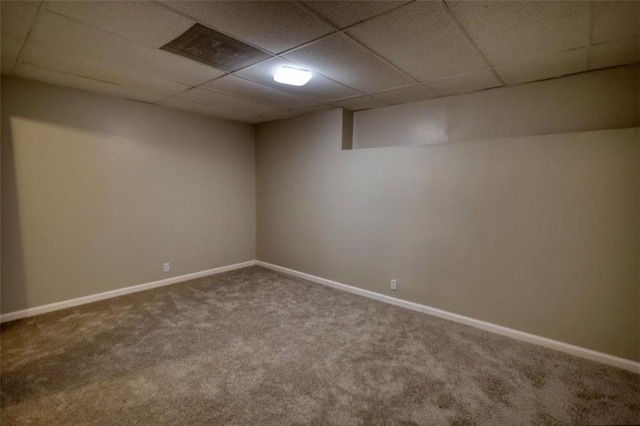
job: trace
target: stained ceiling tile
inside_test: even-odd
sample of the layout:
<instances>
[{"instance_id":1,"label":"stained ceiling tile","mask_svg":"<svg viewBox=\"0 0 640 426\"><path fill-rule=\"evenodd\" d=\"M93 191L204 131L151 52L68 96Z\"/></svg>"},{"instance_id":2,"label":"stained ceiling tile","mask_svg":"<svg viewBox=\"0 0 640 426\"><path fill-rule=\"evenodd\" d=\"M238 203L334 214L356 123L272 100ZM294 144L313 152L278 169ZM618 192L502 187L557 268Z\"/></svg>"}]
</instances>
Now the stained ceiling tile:
<instances>
[{"instance_id":1,"label":"stained ceiling tile","mask_svg":"<svg viewBox=\"0 0 640 426\"><path fill-rule=\"evenodd\" d=\"M388 104L398 104L414 102L439 97L438 93L437 93L425 86L418 84L420 85L415 85L372 94L372 96Z\"/></svg>"},{"instance_id":2,"label":"stained ceiling tile","mask_svg":"<svg viewBox=\"0 0 640 426\"><path fill-rule=\"evenodd\" d=\"M332 105L346 109L352 111L357 111L381 107L388 105L381 101L370 96L357 96L359 97L350 98L332 102Z\"/></svg>"},{"instance_id":3,"label":"stained ceiling tile","mask_svg":"<svg viewBox=\"0 0 640 426\"><path fill-rule=\"evenodd\" d=\"M43 82L55 85L74 88L107 95L137 100L147 102L155 102L165 96L149 89L128 87L95 80L51 70L24 63L17 65L14 74L19 77Z\"/></svg>"},{"instance_id":4,"label":"stained ceiling tile","mask_svg":"<svg viewBox=\"0 0 640 426\"><path fill-rule=\"evenodd\" d=\"M441 2L416 2L347 30L354 38L383 56L418 80L423 82L442 78L451 75L487 68L485 61L448 14Z\"/></svg>"},{"instance_id":5,"label":"stained ceiling tile","mask_svg":"<svg viewBox=\"0 0 640 426\"><path fill-rule=\"evenodd\" d=\"M502 84L490 70L484 70L462 74L430 82L427 85L442 95L449 95L467 93L502 86Z\"/></svg>"},{"instance_id":6,"label":"stained ceiling tile","mask_svg":"<svg viewBox=\"0 0 640 426\"><path fill-rule=\"evenodd\" d=\"M204 25L197 23L175 39L162 46L161 49L229 72L235 71L268 59L271 55L257 48Z\"/></svg>"},{"instance_id":7,"label":"stained ceiling tile","mask_svg":"<svg viewBox=\"0 0 640 426\"><path fill-rule=\"evenodd\" d=\"M595 45L591 47L591 69L596 69L609 67L636 63L640 61L640 40L636 37L612 41Z\"/></svg>"},{"instance_id":8,"label":"stained ceiling tile","mask_svg":"<svg viewBox=\"0 0 640 426\"><path fill-rule=\"evenodd\" d=\"M637 37L640 32L640 2L636 1L599 1L594 3L592 43L596 44L608 41L635 36Z\"/></svg>"},{"instance_id":9,"label":"stained ceiling tile","mask_svg":"<svg viewBox=\"0 0 640 426\"><path fill-rule=\"evenodd\" d=\"M172 11L158 3L149 1L54 1L47 4L47 9L98 28L153 47L159 47L173 39L195 24L194 20Z\"/></svg>"},{"instance_id":10,"label":"stained ceiling tile","mask_svg":"<svg viewBox=\"0 0 640 426\"><path fill-rule=\"evenodd\" d=\"M509 85L517 84L558 77L588 70L587 69L587 63L588 53L586 48L582 48L564 52L557 54L540 58L526 62L498 67L495 70L505 83Z\"/></svg>"},{"instance_id":11,"label":"stained ceiling tile","mask_svg":"<svg viewBox=\"0 0 640 426\"><path fill-rule=\"evenodd\" d=\"M525 61L588 45L587 36L589 3L581 1L506 1L502 2L484 1L448 1L447 3L457 18L492 65L497 66Z\"/></svg>"},{"instance_id":12,"label":"stained ceiling tile","mask_svg":"<svg viewBox=\"0 0 640 426\"><path fill-rule=\"evenodd\" d=\"M1 74L4 75L11 75L12 72L16 61L15 59L2 57L0 59L1 70Z\"/></svg>"},{"instance_id":13,"label":"stained ceiling tile","mask_svg":"<svg viewBox=\"0 0 640 426\"><path fill-rule=\"evenodd\" d=\"M1 25L2 33L12 34L18 36L25 37L28 35L39 8L39 2L11 1L6 1L2 0L0 4Z\"/></svg>"},{"instance_id":14,"label":"stained ceiling tile","mask_svg":"<svg viewBox=\"0 0 640 426\"><path fill-rule=\"evenodd\" d=\"M280 109L261 104L256 103L219 93L203 89L195 88L186 92L180 94L173 98L202 105L205 109L218 117L247 122L259 122L281 112ZM166 105L169 99L159 104Z\"/></svg>"},{"instance_id":15,"label":"stained ceiling tile","mask_svg":"<svg viewBox=\"0 0 640 426\"><path fill-rule=\"evenodd\" d=\"M358 92L328 79L318 74L314 74L311 80L305 86L289 86L277 83L273 79L273 75L278 68L284 65L295 66L295 64L279 58L274 58L269 60L242 70L235 74L276 88L283 91L313 99L322 102L335 100L352 96L358 95Z\"/></svg>"},{"instance_id":16,"label":"stained ceiling tile","mask_svg":"<svg viewBox=\"0 0 640 426\"><path fill-rule=\"evenodd\" d=\"M393 9L407 3L407 1L304 1L303 4L338 28L344 28Z\"/></svg>"},{"instance_id":17,"label":"stained ceiling tile","mask_svg":"<svg viewBox=\"0 0 640 426\"><path fill-rule=\"evenodd\" d=\"M363 92L375 92L407 85L413 83L411 79L382 60L348 37L342 34L336 34L284 55L287 58L305 67L317 71L331 79Z\"/></svg>"},{"instance_id":18,"label":"stained ceiling tile","mask_svg":"<svg viewBox=\"0 0 640 426\"><path fill-rule=\"evenodd\" d=\"M29 41L26 46L21 62L51 70L127 87L149 89L160 96L157 98L167 97L173 94L190 89L188 85L124 67L116 64L93 60L63 52L41 44Z\"/></svg>"},{"instance_id":19,"label":"stained ceiling tile","mask_svg":"<svg viewBox=\"0 0 640 426\"><path fill-rule=\"evenodd\" d=\"M3 57L16 59L18 57L21 50L26 40L25 38L8 34L0 34L0 41L1 45L0 52Z\"/></svg>"},{"instance_id":20,"label":"stained ceiling tile","mask_svg":"<svg viewBox=\"0 0 640 426\"><path fill-rule=\"evenodd\" d=\"M105 62L112 62L188 84L199 84L223 75L223 71L165 51L143 45L47 11L42 14L37 25L31 35L30 39L66 52Z\"/></svg>"},{"instance_id":21,"label":"stained ceiling tile","mask_svg":"<svg viewBox=\"0 0 640 426\"><path fill-rule=\"evenodd\" d=\"M274 53L278 53L312 40L334 31L332 27L324 23L293 2L279 1L171 1L162 3L171 8L182 12L213 28Z\"/></svg>"},{"instance_id":22,"label":"stained ceiling tile","mask_svg":"<svg viewBox=\"0 0 640 426\"><path fill-rule=\"evenodd\" d=\"M227 75L199 87L228 94L256 102L267 104L287 109L298 108L315 104L315 102L287 93L278 90L255 82L231 75Z\"/></svg>"}]
</instances>

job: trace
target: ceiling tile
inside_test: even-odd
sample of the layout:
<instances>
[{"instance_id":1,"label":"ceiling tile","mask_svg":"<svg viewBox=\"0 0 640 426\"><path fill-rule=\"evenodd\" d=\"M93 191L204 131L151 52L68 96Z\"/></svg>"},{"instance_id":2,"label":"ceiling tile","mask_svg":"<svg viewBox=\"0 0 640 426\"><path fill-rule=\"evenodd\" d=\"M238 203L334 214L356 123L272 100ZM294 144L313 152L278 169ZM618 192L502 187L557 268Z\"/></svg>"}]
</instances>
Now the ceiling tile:
<instances>
[{"instance_id":1,"label":"ceiling tile","mask_svg":"<svg viewBox=\"0 0 640 426\"><path fill-rule=\"evenodd\" d=\"M370 96L360 96L356 97L332 102L332 105L346 109L352 111L356 111L382 107L386 106L387 104L381 101Z\"/></svg>"},{"instance_id":2,"label":"ceiling tile","mask_svg":"<svg viewBox=\"0 0 640 426\"><path fill-rule=\"evenodd\" d=\"M276 116L272 116L271 120L275 120L286 119L308 114L330 110L337 107L330 105L318 104L316 105L284 111L280 114Z\"/></svg>"},{"instance_id":3,"label":"ceiling tile","mask_svg":"<svg viewBox=\"0 0 640 426\"><path fill-rule=\"evenodd\" d=\"M336 107L322 105L323 109L318 108L306 107L311 109L308 112L305 108L288 110L280 112L281 113L271 115L268 119L265 119L259 122L264 122L278 120L287 119L303 115L314 112L324 111L326 110L335 108Z\"/></svg>"},{"instance_id":4,"label":"ceiling tile","mask_svg":"<svg viewBox=\"0 0 640 426\"><path fill-rule=\"evenodd\" d=\"M194 20L172 11L158 3L147 1L54 1L47 4L48 9L98 28L153 47L159 47L175 38L195 24Z\"/></svg>"},{"instance_id":5,"label":"ceiling tile","mask_svg":"<svg viewBox=\"0 0 640 426\"><path fill-rule=\"evenodd\" d=\"M308 106L306 107L298 108L291 110L296 114L291 116L294 116L301 115L318 112L320 112L325 111L336 108L334 106L323 104L318 104L316 105Z\"/></svg>"},{"instance_id":6,"label":"ceiling tile","mask_svg":"<svg viewBox=\"0 0 640 426\"><path fill-rule=\"evenodd\" d=\"M241 108L236 108L232 109L221 108L217 105L206 105L188 101L178 98L169 98L157 104L168 108L192 112L226 120L231 120L254 124L281 118L279 114L284 114L283 118L292 113L288 111L276 112L269 111L256 114L247 111Z\"/></svg>"},{"instance_id":7,"label":"ceiling tile","mask_svg":"<svg viewBox=\"0 0 640 426\"><path fill-rule=\"evenodd\" d=\"M330 101L357 95L358 92L330 80L318 74L314 74L312 78L306 85L297 87L284 85L274 82L273 77L274 73L280 66L287 65L295 65L288 61L278 58L274 58L269 60L242 70L236 73L237 75L275 87L283 91L313 99L322 102Z\"/></svg>"},{"instance_id":8,"label":"ceiling tile","mask_svg":"<svg viewBox=\"0 0 640 426\"><path fill-rule=\"evenodd\" d=\"M234 37L272 52L278 53L312 40L334 31L332 27L324 23L293 2L279 1L172 1L163 3L169 7L182 12L197 19L203 23Z\"/></svg>"},{"instance_id":9,"label":"ceiling tile","mask_svg":"<svg viewBox=\"0 0 640 426\"><path fill-rule=\"evenodd\" d=\"M500 2L478 1L449 1L447 4L492 65L497 66L517 62L521 62L567 50L582 47L587 44L588 10L588 2L576 1L508 1Z\"/></svg>"},{"instance_id":10,"label":"ceiling tile","mask_svg":"<svg viewBox=\"0 0 640 426\"><path fill-rule=\"evenodd\" d=\"M609 67L636 63L640 61L640 40L636 37L631 37L626 39L612 41L595 45L591 47L591 69L596 69Z\"/></svg>"},{"instance_id":11,"label":"ceiling tile","mask_svg":"<svg viewBox=\"0 0 640 426\"><path fill-rule=\"evenodd\" d=\"M162 101L156 104L158 105L166 107L173 109L178 109L210 116L217 116L216 113L217 109L208 107L207 105L191 102L177 98L172 97Z\"/></svg>"},{"instance_id":12,"label":"ceiling tile","mask_svg":"<svg viewBox=\"0 0 640 426\"><path fill-rule=\"evenodd\" d=\"M4 75L11 75L12 72L16 61L12 58L8 58L2 57L0 59L1 70L1 74Z\"/></svg>"},{"instance_id":13,"label":"ceiling tile","mask_svg":"<svg viewBox=\"0 0 640 426\"><path fill-rule=\"evenodd\" d=\"M257 48L204 25L197 23L186 31L168 43L160 47L161 49L229 72L233 72L268 59L271 55Z\"/></svg>"},{"instance_id":14,"label":"ceiling tile","mask_svg":"<svg viewBox=\"0 0 640 426\"><path fill-rule=\"evenodd\" d=\"M0 51L2 56L8 58L17 58L27 38L12 35L10 34L0 34L0 40L1 46Z\"/></svg>"},{"instance_id":15,"label":"ceiling tile","mask_svg":"<svg viewBox=\"0 0 640 426\"><path fill-rule=\"evenodd\" d=\"M347 30L354 38L378 53L417 79L422 82L439 79L451 75L487 68L486 63L476 49L450 17L441 2L416 2Z\"/></svg>"},{"instance_id":16,"label":"ceiling tile","mask_svg":"<svg viewBox=\"0 0 640 426\"><path fill-rule=\"evenodd\" d=\"M303 4L317 14L321 16L332 24L339 28L344 28L398 7L408 2L406 1L304 1Z\"/></svg>"},{"instance_id":17,"label":"ceiling tile","mask_svg":"<svg viewBox=\"0 0 640 426\"><path fill-rule=\"evenodd\" d=\"M205 84L199 87L206 89L224 93L249 100L287 109L313 105L315 102L287 93L278 90L267 86L232 75L228 75Z\"/></svg>"},{"instance_id":18,"label":"ceiling tile","mask_svg":"<svg viewBox=\"0 0 640 426\"><path fill-rule=\"evenodd\" d=\"M636 1L601 1L595 2L593 14L593 24L592 43L597 43L635 36L638 36L640 24L640 2Z\"/></svg>"},{"instance_id":19,"label":"ceiling tile","mask_svg":"<svg viewBox=\"0 0 640 426\"><path fill-rule=\"evenodd\" d=\"M31 35L30 39L60 50L96 60L116 63L185 83L190 84L199 84L225 74L224 72L189 59L158 49L149 47L123 38L48 11L42 14L37 25Z\"/></svg>"},{"instance_id":20,"label":"ceiling tile","mask_svg":"<svg viewBox=\"0 0 640 426\"><path fill-rule=\"evenodd\" d=\"M28 35L39 8L39 2L11 1L3 1L0 1L1 27L2 32L19 36L24 37Z\"/></svg>"},{"instance_id":21,"label":"ceiling tile","mask_svg":"<svg viewBox=\"0 0 640 426\"><path fill-rule=\"evenodd\" d=\"M495 70L505 83L509 85L517 84L558 77L587 70L587 59L588 55L586 47L581 49L576 49L522 63L504 66L495 68Z\"/></svg>"},{"instance_id":22,"label":"ceiling tile","mask_svg":"<svg viewBox=\"0 0 640 426\"><path fill-rule=\"evenodd\" d=\"M141 72L112 63L97 61L59 51L35 42L30 41L25 48L21 62L60 72L127 87L142 88L151 90L158 95L155 100L161 99L182 91L187 90L190 86L160 77Z\"/></svg>"},{"instance_id":23,"label":"ceiling tile","mask_svg":"<svg viewBox=\"0 0 640 426\"><path fill-rule=\"evenodd\" d=\"M287 58L305 67L319 72L327 77L363 92L375 92L407 85L413 83L411 79L383 61L354 41L342 34L336 34L284 55Z\"/></svg>"},{"instance_id":24,"label":"ceiling tile","mask_svg":"<svg viewBox=\"0 0 640 426\"><path fill-rule=\"evenodd\" d=\"M449 95L467 93L497 87L503 85L490 70L484 70L462 74L430 82L427 85L442 95Z\"/></svg>"},{"instance_id":25,"label":"ceiling tile","mask_svg":"<svg viewBox=\"0 0 640 426\"><path fill-rule=\"evenodd\" d=\"M28 64L22 63L17 65L14 74L19 77L40 81L55 85L74 88L107 95L137 100L147 102L154 102L163 96L149 89L128 87L90 79L47 69Z\"/></svg>"},{"instance_id":26,"label":"ceiling tile","mask_svg":"<svg viewBox=\"0 0 640 426\"><path fill-rule=\"evenodd\" d=\"M258 122L268 118L281 112L280 109L234 97L198 88L193 89L175 96L175 98L190 102L197 103L206 106L207 110L217 117L248 122ZM165 102L160 103L165 105Z\"/></svg>"},{"instance_id":27,"label":"ceiling tile","mask_svg":"<svg viewBox=\"0 0 640 426\"><path fill-rule=\"evenodd\" d=\"M388 104L398 104L414 102L439 97L438 93L437 93L423 85L414 85L410 86L386 91L373 94L372 96Z\"/></svg>"}]
</instances>

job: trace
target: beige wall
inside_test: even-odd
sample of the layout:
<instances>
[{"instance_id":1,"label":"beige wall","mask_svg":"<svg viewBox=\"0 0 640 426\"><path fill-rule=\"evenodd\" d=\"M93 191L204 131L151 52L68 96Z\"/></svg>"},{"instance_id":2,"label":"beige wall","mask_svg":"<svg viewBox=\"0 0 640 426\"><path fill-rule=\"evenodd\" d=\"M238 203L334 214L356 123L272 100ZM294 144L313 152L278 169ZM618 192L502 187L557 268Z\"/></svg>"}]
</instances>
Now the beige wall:
<instances>
[{"instance_id":1,"label":"beige wall","mask_svg":"<svg viewBox=\"0 0 640 426\"><path fill-rule=\"evenodd\" d=\"M342 112L332 111L257 126L257 259L355 286L630 359L638 359L639 314L639 128L510 138L412 147L342 150ZM390 277L400 280L397 293L389 289Z\"/></svg>"},{"instance_id":2,"label":"beige wall","mask_svg":"<svg viewBox=\"0 0 640 426\"><path fill-rule=\"evenodd\" d=\"M254 259L255 239L255 181L253 126L185 113L131 101L117 99L16 79L2 79L2 292L1 309L4 313ZM162 273L163 262L171 262L171 273Z\"/></svg>"},{"instance_id":3,"label":"beige wall","mask_svg":"<svg viewBox=\"0 0 640 426\"><path fill-rule=\"evenodd\" d=\"M253 259L257 241L258 259L393 296L627 358L640 360L640 282L639 261L640 210L639 135L637 118L630 123L623 107L619 124L609 112L601 112L585 122L575 110L572 133L541 135L555 130L536 127L542 116L523 113L517 126L509 119L510 138L421 146L343 150L343 116L340 109L257 126L255 142L251 126L15 79L2 79L2 304L3 313ZM397 106L379 110L375 125L385 129L398 128ZM474 126L463 121L447 128L448 134L470 134ZM453 96L446 103L467 112L469 107ZM497 111L492 102L470 102L478 108ZM578 132L621 125L632 124L630 129ZM433 118L418 114L400 128ZM389 291L389 278L399 278L399 291ZM530 106L544 112L543 95ZM637 77L619 83L637 89ZM171 273L162 273L162 262L172 263ZM360 132L356 148L368 143ZM404 134L391 134L402 146ZM369 133L386 143L382 133ZM495 132L505 130L494 121Z\"/></svg>"},{"instance_id":4,"label":"beige wall","mask_svg":"<svg viewBox=\"0 0 640 426\"><path fill-rule=\"evenodd\" d=\"M401 145L414 145L510 137L622 128L637 126L640 114L639 65L620 67L511 87L505 87L462 95L358 112L354 113L354 148L362 148Z\"/></svg>"}]
</instances>

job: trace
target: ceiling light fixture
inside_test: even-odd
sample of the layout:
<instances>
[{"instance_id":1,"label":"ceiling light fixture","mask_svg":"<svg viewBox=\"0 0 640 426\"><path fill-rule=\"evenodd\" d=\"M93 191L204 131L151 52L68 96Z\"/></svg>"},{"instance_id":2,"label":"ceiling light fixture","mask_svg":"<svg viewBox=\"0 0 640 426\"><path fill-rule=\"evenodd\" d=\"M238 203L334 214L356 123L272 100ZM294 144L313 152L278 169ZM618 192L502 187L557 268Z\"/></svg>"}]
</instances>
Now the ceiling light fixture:
<instances>
[{"instance_id":1,"label":"ceiling light fixture","mask_svg":"<svg viewBox=\"0 0 640 426\"><path fill-rule=\"evenodd\" d=\"M310 71L295 68L287 66L281 66L276 72L273 78L276 82L289 85L298 86L303 86L313 77Z\"/></svg>"}]
</instances>

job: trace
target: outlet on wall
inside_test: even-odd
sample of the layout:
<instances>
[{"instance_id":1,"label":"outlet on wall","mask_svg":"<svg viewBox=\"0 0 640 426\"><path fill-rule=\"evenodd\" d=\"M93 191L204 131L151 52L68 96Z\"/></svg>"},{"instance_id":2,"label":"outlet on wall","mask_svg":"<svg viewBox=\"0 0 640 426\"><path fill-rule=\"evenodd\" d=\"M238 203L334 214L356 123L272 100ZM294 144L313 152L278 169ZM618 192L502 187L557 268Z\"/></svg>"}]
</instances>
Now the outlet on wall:
<instances>
[{"instance_id":1,"label":"outlet on wall","mask_svg":"<svg viewBox=\"0 0 640 426\"><path fill-rule=\"evenodd\" d=\"M390 286L391 290L396 291L397 289L397 284L398 280L396 279L391 279L390 284Z\"/></svg>"},{"instance_id":2,"label":"outlet on wall","mask_svg":"<svg viewBox=\"0 0 640 426\"><path fill-rule=\"evenodd\" d=\"M163 271L165 272L169 272L170 270L170 264L171 263L167 262L163 264Z\"/></svg>"}]
</instances>

